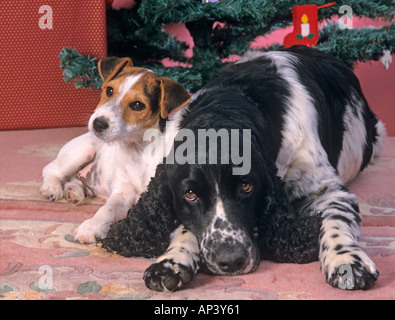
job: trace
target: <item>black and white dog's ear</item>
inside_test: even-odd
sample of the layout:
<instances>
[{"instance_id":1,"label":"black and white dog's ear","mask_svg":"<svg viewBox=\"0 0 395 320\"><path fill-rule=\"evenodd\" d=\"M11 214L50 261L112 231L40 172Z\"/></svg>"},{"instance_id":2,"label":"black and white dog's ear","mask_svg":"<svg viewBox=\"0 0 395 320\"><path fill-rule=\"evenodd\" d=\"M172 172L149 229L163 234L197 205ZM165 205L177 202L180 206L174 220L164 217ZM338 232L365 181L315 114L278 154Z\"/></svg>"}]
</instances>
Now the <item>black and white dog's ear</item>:
<instances>
[{"instance_id":1,"label":"black and white dog's ear","mask_svg":"<svg viewBox=\"0 0 395 320\"><path fill-rule=\"evenodd\" d=\"M319 253L318 240L321 223L321 217L318 215L303 215L295 211L295 207L291 202L283 184L279 177L276 176L271 178L272 186L272 192L266 196L266 202L258 221L259 245L261 249L261 257L264 259L273 259L280 262L307 263L318 259L318 251Z\"/></svg>"},{"instance_id":2,"label":"black and white dog's ear","mask_svg":"<svg viewBox=\"0 0 395 320\"><path fill-rule=\"evenodd\" d=\"M128 257L132 256L155 257L163 254L169 245L170 241L170 235L177 226L173 206L172 193L168 186L164 164L159 164L156 170L156 173L149 183L147 191L143 193L138 201L128 212L126 219L122 220L111 226L108 234L105 239L100 240L104 248L110 251L115 251L119 254Z\"/></svg>"}]
</instances>

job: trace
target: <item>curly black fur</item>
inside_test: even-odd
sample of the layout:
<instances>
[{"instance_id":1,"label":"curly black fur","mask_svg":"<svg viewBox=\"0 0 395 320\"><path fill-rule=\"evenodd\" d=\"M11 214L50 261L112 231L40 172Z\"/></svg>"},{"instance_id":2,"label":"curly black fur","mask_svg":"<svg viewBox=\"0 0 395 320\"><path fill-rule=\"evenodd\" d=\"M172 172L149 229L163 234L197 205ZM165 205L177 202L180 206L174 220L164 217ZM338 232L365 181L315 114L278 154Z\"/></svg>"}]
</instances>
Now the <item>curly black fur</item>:
<instances>
[{"instance_id":1,"label":"curly black fur","mask_svg":"<svg viewBox=\"0 0 395 320\"><path fill-rule=\"evenodd\" d=\"M279 262L300 263L307 263L318 259L319 249L319 244L318 239L322 220L320 215L306 216L302 216L296 212L294 208L291 204L285 191L282 182L278 181L275 185L273 196L270 199L270 203L267 210L261 217L258 223L258 230L259 236L258 240L261 251L261 257L265 259L272 259Z\"/></svg>"},{"instance_id":2,"label":"curly black fur","mask_svg":"<svg viewBox=\"0 0 395 320\"><path fill-rule=\"evenodd\" d=\"M166 174L164 169L164 165L162 164L157 166L156 174L151 180L148 187L149 192L144 192L136 204L128 212L127 218L118 222L112 226L106 238L100 240L104 248L110 251L114 251L121 255L128 257L135 256L140 256L149 258L161 255L169 245L170 241L170 233L176 228L177 224L174 214L174 209L171 202L166 201L169 197L171 192L167 184L163 183Z\"/></svg>"}]
</instances>

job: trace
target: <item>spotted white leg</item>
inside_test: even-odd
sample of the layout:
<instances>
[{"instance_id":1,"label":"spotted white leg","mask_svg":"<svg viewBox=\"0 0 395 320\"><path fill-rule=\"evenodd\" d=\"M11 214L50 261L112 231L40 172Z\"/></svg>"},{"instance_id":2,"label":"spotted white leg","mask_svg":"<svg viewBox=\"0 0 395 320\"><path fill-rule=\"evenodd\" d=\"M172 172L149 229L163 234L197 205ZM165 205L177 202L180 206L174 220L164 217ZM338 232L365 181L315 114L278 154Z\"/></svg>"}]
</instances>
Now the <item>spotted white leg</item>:
<instances>
[{"instance_id":1,"label":"spotted white leg","mask_svg":"<svg viewBox=\"0 0 395 320\"><path fill-rule=\"evenodd\" d=\"M321 270L325 274L326 280L330 285L343 289L369 289L377 279L379 274L374 263L362 249L357 241L360 233L361 219L359 209L354 195L350 193L342 186L339 186L334 190L322 194L314 200L312 207L321 212L322 222L319 238L319 256L321 264ZM348 270L348 283L344 283L344 270Z\"/></svg>"},{"instance_id":2,"label":"spotted white leg","mask_svg":"<svg viewBox=\"0 0 395 320\"><path fill-rule=\"evenodd\" d=\"M144 273L144 280L149 289L159 291L174 291L180 288L191 280L198 270L199 266L199 245L197 239L194 234L181 225L172 233L170 246L165 253L156 260Z\"/></svg>"}]
</instances>

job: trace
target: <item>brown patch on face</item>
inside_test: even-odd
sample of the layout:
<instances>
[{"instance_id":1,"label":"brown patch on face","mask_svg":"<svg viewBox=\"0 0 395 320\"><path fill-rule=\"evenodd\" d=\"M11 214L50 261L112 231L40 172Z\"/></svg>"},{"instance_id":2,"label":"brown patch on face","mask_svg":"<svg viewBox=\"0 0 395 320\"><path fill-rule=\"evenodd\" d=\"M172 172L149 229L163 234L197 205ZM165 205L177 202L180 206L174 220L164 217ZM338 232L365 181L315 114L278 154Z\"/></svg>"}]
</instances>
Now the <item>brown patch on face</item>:
<instances>
[{"instance_id":1,"label":"brown patch on face","mask_svg":"<svg viewBox=\"0 0 395 320\"><path fill-rule=\"evenodd\" d=\"M118 75L113 79L105 83L102 88L101 98L96 108L99 108L112 100L117 101L121 93L120 90L122 83L126 81L128 77L141 75L137 81L124 96L117 107L121 108L123 117L126 122L132 125L139 124L144 128L148 128L153 126L157 123L160 116L159 100L160 98L160 91L157 79L158 79L157 75L143 68L127 67Z\"/></svg>"},{"instance_id":2,"label":"brown patch on face","mask_svg":"<svg viewBox=\"0 0 395 320\"><path fill-rule=\"evenodd\" d=\"M104 85L102 87L101 98L96 108L97 109L101 107L103 105L111 100L115 99L119 92L118 91L121 84L124 80L126 78L122 77L118 77L108 82ZM110 87L112 90L112 94L108 95Z\"/></svg>"},{"instance_id":3,"label":"brown patch on face","mask_svg":"<svg viewBox=\"0 0 395 320\"><path fill-rule=\"evenodd\" d=\"M154 126L158 122L160 114L159 109L159 91L157 79L158 77L152 72L147 71L142 74L139 80L135 83L131 89L123 98L121 104L123 111L123 116L126 122L130 124L140 124L142 128L149 128Z\"/></svg>"}]
</instances>

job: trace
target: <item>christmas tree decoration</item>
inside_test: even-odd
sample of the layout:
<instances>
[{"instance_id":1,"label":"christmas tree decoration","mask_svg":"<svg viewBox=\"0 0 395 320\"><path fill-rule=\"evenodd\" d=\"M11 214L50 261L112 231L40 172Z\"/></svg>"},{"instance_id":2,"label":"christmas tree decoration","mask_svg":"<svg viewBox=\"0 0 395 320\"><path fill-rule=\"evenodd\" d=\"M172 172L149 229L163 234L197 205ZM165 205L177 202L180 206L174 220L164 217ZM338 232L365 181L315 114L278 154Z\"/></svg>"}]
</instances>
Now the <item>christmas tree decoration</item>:
<instances>
[{"instance_id":1,"label":"christmas tree decoration","mask_svg":"<svg viewBox=\"0 0 395 320\"><path fill-rule=\"evenodd\" d=\"M320 6L314 5L304 5L296 6L292 7L293 24L294 28L292 33L287 34L284 39L284 47L290 47L294 45L305 45L311 47L317 44L319 39L318 22L318 11L319 9L335 5L337 3L333 2L328 4Z\"/></svg>"},{"instance_id":2,"label":"christmas tree decoration","mask_svg":"<svg viewBox=\"0 0 395 320\"><path fill-rule=\"evenodd\" d=\"M303 6L296 5L297 1L243 0L136 0L136 5L130 9L115 10L111 7L107 7L107 39L109 56L131 57L135 65L149 68L159 75L169 77L185 86L191 92L195 92L208 82L214 74L236 56L241 56L249 49L256 38L278 29L293 25L293 31L287 36L284 45L301 44L312 46L333 56L351 66L357 61L379 60L385 49L394 52L395 44L395 26L391 22L394 17L393 0L338 0L335 4L326 0L305 0ZM375 19L384 19L388 22L386 27L353 29L344 28L332 22L319 30L317 24L339 16L339 10L343 5L351 6L353 17L365 17ZM185 57L185 51L190 45L178 40L165 31L164 25L173 23L184 24L193 38L193 57ZM76 74L78 81L68 80L82 87L89 83L87 78L81 77L84 73L77 70L79 64L83 70L89 61L82 63L79 56L70 50L70 57L74 56L78 63L68 62L68 75ZM160 61L165 58L179 64L175 67L164 67ZM282 44L274 44L269 47L259 49L272 50L281 48ZM100 77L97 73L92 83L101 82Z\"/></svg>"},{"instance_id":3,"label":"christmas tree decoration","mask_svg":"<svg viewBox=\"0 0 395 320\"><path fill-rule=\"evenodd\" d=\"M390 50L384 50L383 53L384 53L380 61L384 66L386 70L388 70L391 63L392 63L392 59L391 52Z\"/></svg>"},{"instance_id":4,"label":"christmas tree decoration","mask_svg":"<svg viewBox=\"0 0 395 320\"><path fill-rule=\"evenodd\" d=\"M69 83L73 83L76 89L85 88L91 88L100 89L102 85L102 81L98 71L97 63L96 58L85 57L78 53L77 51L70 48L63 48L60 53L60 59L61 61L60 68L63 69L63 78L65 82Z\"/></svg>"},{"instance_id":5,"label":"christmas tree decoration","mask_svg":"<svg viewBox=\"0 0 395 320\"><path fill-rule=\"evenodd\" d=\"M360 29L340 29L336 23L331 23L324 27L320 32L320 42L314 47L320 50L335 57L350 67L353 67L356 61L366 62L372 60L377 62L384 53L383 50L388 50L394 53L395 37L395 24L378 28L369 27Z\"/></svg>"}]
</instances>

